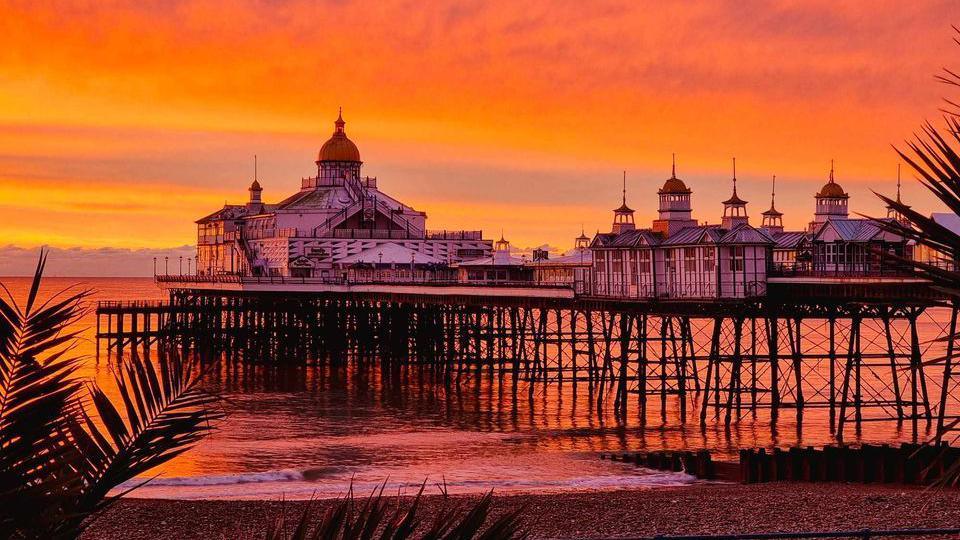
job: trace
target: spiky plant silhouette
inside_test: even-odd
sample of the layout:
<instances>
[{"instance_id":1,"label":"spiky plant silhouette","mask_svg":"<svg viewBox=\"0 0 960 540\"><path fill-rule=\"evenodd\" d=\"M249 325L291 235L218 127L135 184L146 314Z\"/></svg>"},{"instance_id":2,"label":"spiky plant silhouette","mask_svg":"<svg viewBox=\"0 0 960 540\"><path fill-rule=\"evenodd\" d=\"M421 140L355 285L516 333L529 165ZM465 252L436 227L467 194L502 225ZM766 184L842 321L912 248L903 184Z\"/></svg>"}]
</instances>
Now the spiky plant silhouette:
<instances>
[{"instance_id":1,"label":"spiky plant silhouette","mask_svg":"<svg viewBox=\"0 0 960 540\"><path fill-rule=\"evenodd\" d=\"M199 374L192 363L170 354L160 354L152 363L135 356L118 364L115 377L121 404L113 403L97 385L79 377L77 371L83 358L74 353L79 331L74 328L83 314L83 303L90 293L62 291L41 303L38 299L47 254L41 253L29 292L22 306L4 286L5 298L0 295L0 538L76 538L93 516L110 505L119 495L109 491L187 450L209 431L222 413L212 407L215 398L199 388Z\"/></svg>"},{"instance_id":2,"label":"spiky plant silhouette","mask_svg":"<svg viewBox=\"0 0 960 540\"><path fill-rule=\"evenodd\" d=\"M283 513L269 526L265 540L318 540L322 539L405 540L416 537L425 540L523 540L529 536L521 528L521 516L524 511L523 506L488 522L493 502L492 492L488 492L470 506L463 508L452 506L444 489L440 508L430 522L422 522L419 514L424 485L405 508L398 496L392 509L387 499L383 497L385 481L367 498L360 500L355 499L352 488L323 513L316 512L311 501L297 520L288 524Z\"/></svg>"},{"instance_id":3,"label":"spiky plant silhouette","mask_svg":"<svg viewBox=\"0 0 960 540\"><path fill-rule=\"evenodd\" d=\"M943 124L938 126L926 121L912 140L905 141L905 148L893 147L899 156L908 164L921 184L955 214L960 216L960 106L956 100L946 96L943 109ZM920 213L897 198L877 194L888 206L904 217L904 221L873 219L879 227L929 248L936 258L930 260L915 260L902 257L889 257L893 264L911 269L918 276L929 280L933 286L943 292L957 306L960 302L960 235L930 217ZM953 90L960 88L960 75L948 68L935 78ZM941 441L947 433L957 429L957 420L938 424L936 438ZM952 484L960 480L960 464L951 470L947 477ZM945 379L943 391L945 397L951 390L952 381ZM960 45L960 28L954 27L956 45ZM927 363L943 363L947 358L928 359ZM958 342L960 335L948 335L945 339ZM955 345L950 348L953 357L959 352Z\"/></svg>"}]
</instances>

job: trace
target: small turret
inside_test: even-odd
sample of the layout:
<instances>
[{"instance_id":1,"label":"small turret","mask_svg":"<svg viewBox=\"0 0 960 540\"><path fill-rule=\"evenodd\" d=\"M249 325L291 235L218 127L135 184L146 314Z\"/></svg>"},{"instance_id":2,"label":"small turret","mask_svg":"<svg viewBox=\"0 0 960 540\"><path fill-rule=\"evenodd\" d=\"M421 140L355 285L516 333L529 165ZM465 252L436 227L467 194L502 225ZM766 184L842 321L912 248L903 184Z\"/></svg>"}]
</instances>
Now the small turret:
<instances>
[{"instance_id":1,"label":"small turret","mask_svg":"<svg viewBox=\"0 0 960 540\"><path fill-rule=\"evenodd\" d=\"M692 219L691 200L692 191L687 187L683 181L676 176L676 161L673 154L671 177L666 180L660 190L658 190L659 202L658 219L654 220L652 226L653 230L662 234L668 236L686 227L697 226L696 220Z\"/></svg>"},{"instance_id":2,"label":"small turret","mask_svg":"<svg viewBox=\"0 0 960 540\"><path fill-rule=\"evenodd\" d=\"M749 224L749 219L746 210L747 201L738 198L736 185L737 181L736 174L736 161L733 157L733 176L732 180L733 186L732 196L727 200L723 202L724 208L721 227L728 230L742 224Z\"/></svg>"},{"instance_id":3,"label":"small turret","mask_svg":"<svg viewBox=\"0 0 960 540\"><path fill-rule=\"evenodd\" d=\"M263 190L258 180L257 162L257 158L255 154L255 176L254 180L248 189L249 193L249 199L247 205L248 210L252 213L259 213L262 209L262 202L261 195Z\"/></svg>"},{"instance_id":4,"label":"small turret","mask_svg":"<svg viewBox=\"0 0 960 540\"><path fill-rule=\"evenodd\" d=\"M782 218L783 214L776 209L775 204L775 196L776 176L773 174L773 186L771 196L771 205L770 209L762 213L762 227L771 233L782 233L784 229L782 222Z\"/></svg>"},{"instance_id":5,"label":"small turret","mask_svg":"<svg viewBox=\"0 0 960 540\"><path fill-rule=\"evenodd\" d=\"M810 232L814 232L821 224L832 218L840 218L844 219L848 217L848 202L849 196L838 183L835 182L834 167L834 163L831 159L831 167L829 175L829 180L815 196L816 204L814 219L809 226Z\"/></svg>"},{"instance_id":6,"label":"small turret","mask_svg":"<svg viewBox=\"0 0 960 540\"><path fill-rule=\"evenodd\" d=\"M614 220L612 228L612 232L616 234L635 229L634 215L634 211L626 205L626 182L625 177L626 173L624 170L623 177L623 188L622 205L618 208L614 210Z\"/></svg>"},{"instance_id":7,"label":"small turret","mask_svg":"<svg viewBox=\"0 0 960 540\"><path fill-rule=\"evenodd\" d=\"M887 204L887 218L895 220L903 224L908 224L909 220L896 208L892 205ZM898 164L897 183L896 203L903 204L901 200L901 189L900 164ZM909 204L904 206L910 208Z\"/></svg>"},{"instance_id":8,"label":"small turret","mask_svg":"<svg viewBox=\"0 0 960 540\"><path fill-rule=\"evenodd\" d=\"M590 242L590 238L586 236L582 226L581 235L575 239L575 250L581 250L589 248Z\"/></svg>"}]
</instances>

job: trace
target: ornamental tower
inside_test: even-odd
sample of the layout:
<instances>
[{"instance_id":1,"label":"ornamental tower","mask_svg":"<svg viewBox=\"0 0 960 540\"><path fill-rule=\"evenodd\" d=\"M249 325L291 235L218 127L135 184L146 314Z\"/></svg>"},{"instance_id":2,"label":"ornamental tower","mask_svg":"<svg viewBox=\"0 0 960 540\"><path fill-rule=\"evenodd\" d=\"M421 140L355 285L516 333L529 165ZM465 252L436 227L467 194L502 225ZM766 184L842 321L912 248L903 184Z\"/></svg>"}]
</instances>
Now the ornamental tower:
<instances>
[{"instance_id":1,"label":"ornamental tower","mask_svg":"<svg viewBox=\"0 0 960 540\"><path fill-rule=\"evenodd\" d=\"M833 160L831 160L831 167L829 175L829 180L815 196L816 203L814 219L810 224L808 228L810 232L815 232L818 227L829 219L833 218L846 219L848 216L848 202L849 196L838 183L835 182Z\"/></svg>"},{"instance_id":2,"label":"ornamental tower","mask_svg":"<svg viewBox=\"0 0 960 540\"><path fill-rule=\"evenodd\" d=\"M251 185L248 189L249 193L249 199L247 205L246 204L248 210L253 213L259 213L262 209L262 198L261 200L262 188L257 177L257 158L255 154L254 158L255 164L255 178Z\"/></svg>"},{"instance_id":3,"label":"ornamental tower","mask_svg":"<svg viewBox=\"0 0 960 540\"><path fill-rule=\"evenodd\" d=\"M623 190L622 205L618 208L614 210L614 220L612 228L612 232L616 234L635 229L634 215L634 211L626 205L626 191L625 170L623 176Z\"/></svg>"},{"instance_id":4,"label":"ornamental tower","mask_svg":"<svg viewBox=\"0 0 960 540\"><path fill-rule=\"evenodd\" d=\"M318 174L316 179L304 178L301 189L310 189L320 186L338 185L347 179L354 180L359 180L360 170L362 164L358 148L347 136L345 132L345 122L342 117L342 107L337 119L334 123L335 129L331 137L321 146L316 163L318 168Z\"/></svg>"},{"instance_id":5,"label":"ornamental tower","mask_svg":"<svg viewBox=\"0 0 960 540\"><path fill-rule=\"evenodd\" d=\"M668 236L686 227L697 226L696 220L692 219L691 198L692 191L676 175L675 153L673 159L671 177L667 179L660 190L658 190L659 200L658 219L654 220L652 226L653 231Z\"/></svg>"},{"instance_id":6,"label":"ornamental tower","mask_svg":"<svg viewBox=\"0 0 960 540\"><path fill-rule=\"evenodd\" d=\"M909 224L909 220L896 208L893 205L887 204L887 218L892 219L903 224ZM900 164L898 164L897 185L897 189L896 202L902 205L901 196ZM909 209L910 205L903 205Z\"/></svg>"},{"instance_id":7,"label":"ornamental tower","mask_svg":"<svg viewBox=\"0 0 960 540\"><path fill-rule=\"evenodd\" d=\"M771 205L770 209L762 213L762 227L771 233L782 233L784 229L782 222L782 216L784 215L775 208L775 182L776 178L773 174L773 186L771 196Z\"/></svg>"},{"instance_id":8,"label":"ornamental tower","mask_svg":"<svg viewBox=\"0 0 960 540\"><path fill-rule=\"evenodd\" d=\"M747 201L740 199L737 194L736 183L737 183L735 161L733 157L733 176L732 180L733 186L732 196L727 200L723 202L724 210L721 223L721 227L728 230L742 224L748 225L749 221L746 209Z\"/></svg>"}]
</instances>

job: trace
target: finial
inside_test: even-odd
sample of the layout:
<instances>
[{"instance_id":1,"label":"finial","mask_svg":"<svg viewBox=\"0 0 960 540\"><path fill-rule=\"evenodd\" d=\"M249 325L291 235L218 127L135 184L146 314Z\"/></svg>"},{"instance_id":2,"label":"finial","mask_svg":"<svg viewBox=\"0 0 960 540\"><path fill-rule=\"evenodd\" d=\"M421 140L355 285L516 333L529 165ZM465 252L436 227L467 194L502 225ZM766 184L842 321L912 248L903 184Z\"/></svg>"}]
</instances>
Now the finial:
<instances>
[{"instance_id":1,"label":"finial","mask_svg":"<svg viewBox=\"0 0 960 540\"><path fill-rule=\"evenodd\" d=\"M829 183L834 183L834 161L835 160L831 159L831 166L829 176Z\"/></svg>"},{"instance_id":2,"label":"finial","mask_svg":"<svg viewBox=\"0 0 960 540\"><path fill-rule=\"evenodd\" d=\"M623 196L622 201L623 199L623 204L626 205L626 172L624 169L623 174Z\"/></svg>"},{"instance_id":3,"label":"finial","mask_svg":"<svg viewBox=\"0 0 960 540\"><path fill-rule=\"evenodd\" d=\"M734 197L737 193L736 188L737 179L736 176L736 158L734 157L732 158L733 164L733 191Z\"/></svg>"},{"instance_id":4,"label":"finial","mask_svg":"<svg viewBox=\"0 0 960 540\"><path fill-rule=\"evenodd\" d=\"M258 171L257 156L255 153L254 157L255 167L255 181L258 180Z\"/></svg>"},{"instance_id":5,"label":"finial","mask_svg":"<svg viewBox=\"0 0 960 540\"><path fill-rule=\"evenodd\" d=\"M775 197L776 179L776 175L774 174L772 178L772 183L771 204L771 208L775 208Z\"/></svg>"},{"instance_id":6,"label":"finial","mask_svg":"<svg viewBox=\"0 0 960 540\"><path fill-rule=\"evenodd\" d=\"M676 178L676 158L675 160L676 154L672 152L672 173L671 178Z\"/></svg>"},{"instance_id":7,"label":"finial","mask_svg":"<svg viewBox=\"0 0 960 540\"><path fill-rule=\"evenodd\" d=\"M898 163L897 184L897 202L901 202L901 165L902 164Z\"/></svg>"}]
</instances>

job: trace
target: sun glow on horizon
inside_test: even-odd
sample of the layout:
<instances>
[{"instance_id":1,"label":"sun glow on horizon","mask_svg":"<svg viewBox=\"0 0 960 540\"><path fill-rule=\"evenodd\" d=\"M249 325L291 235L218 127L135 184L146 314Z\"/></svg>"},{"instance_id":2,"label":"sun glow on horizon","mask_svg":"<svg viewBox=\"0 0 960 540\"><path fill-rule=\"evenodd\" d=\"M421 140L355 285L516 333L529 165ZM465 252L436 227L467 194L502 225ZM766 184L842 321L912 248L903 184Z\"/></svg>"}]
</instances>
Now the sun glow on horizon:
<instances>
[{"instance_id":1,"label":"sun glow on horizon","mask_svg":"<svg viewBox=\"0 0 960 540\"><path fill-rule=\"evenodd\" d=\"M194 242L194 221L228 202L243 202L252 173L251 155L260 154L266 200L276 201L295 191L329 132L336 108L343 105L349 134L361 149L365 174L378 176L384 189L429 214L429 228L505 229L516 245L569 247L580 230L606 230L617 199L618 170L629 170L630 195L639 222L653 218L655 188L667 177L670 153L680 154L680 174L694 190L694 214L699 220L718 221L720 202L729 193L729 157L738 156L742 193L756 219L769 203L769 177L776 172L782 191L777 200L788 227L799 228L811 218L813 194L825 180L829 159L834 158L855 212L880 212L881 206L869 190L891 191L897 160L889 145L908 137L925 118L937 116L941 90L932 79L951 47L948 2L920 6L774 2L747 9L734 1L644 8L615 2L583 12L581 6L532 1L521 10L502 2L413 10L397 0L370 6L290 1L267 8L256 2L181 2L166 4L110 2L66 7L6 2L0 25L0 63L6 76L0 91L0 234L9 243L24 245L163 247ZM905 183L904 196L918 207L936 209L919 187Z\"/></svg>"}]
</instances>

